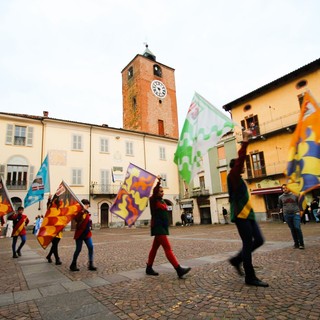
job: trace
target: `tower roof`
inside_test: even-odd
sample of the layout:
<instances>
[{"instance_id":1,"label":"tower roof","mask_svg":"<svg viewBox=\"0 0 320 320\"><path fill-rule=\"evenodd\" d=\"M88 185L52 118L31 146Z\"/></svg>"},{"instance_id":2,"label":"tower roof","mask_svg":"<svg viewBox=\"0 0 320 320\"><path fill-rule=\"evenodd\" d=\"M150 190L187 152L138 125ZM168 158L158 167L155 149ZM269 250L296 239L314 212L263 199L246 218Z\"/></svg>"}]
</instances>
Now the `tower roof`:
<instances>
[{"instance_id":1,"label":"tower roof","mask_svg":"<svg viewBox=\"0 0 320 320\"><path fill-rule=\"evenodd\" d=\"M143 54L143 56L151 60L156 61L156 57L148 48L148 44L146 44L146 48Z\"/></svg>"}]
</instances>

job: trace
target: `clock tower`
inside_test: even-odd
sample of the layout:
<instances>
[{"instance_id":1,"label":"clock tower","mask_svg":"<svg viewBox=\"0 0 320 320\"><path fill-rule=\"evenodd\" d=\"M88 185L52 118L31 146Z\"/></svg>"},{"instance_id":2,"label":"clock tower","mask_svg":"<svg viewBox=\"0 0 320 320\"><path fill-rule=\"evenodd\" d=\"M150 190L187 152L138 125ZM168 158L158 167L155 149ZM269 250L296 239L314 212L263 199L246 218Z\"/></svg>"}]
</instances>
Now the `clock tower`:
<instances>
[{"instance_id":1,"label":"clock tower","mask_svg":"<svg viewBox=\"0 0 320 320\"><path fill-rule=\"evenodd\" d=\"M123 125L124 129L154 134L178 139L178 121L174 69L156 61L156 57L148 48L147 44L145 51L142 55L137 54L122 71L123 118Z\"/></svg>"}]
</instances>

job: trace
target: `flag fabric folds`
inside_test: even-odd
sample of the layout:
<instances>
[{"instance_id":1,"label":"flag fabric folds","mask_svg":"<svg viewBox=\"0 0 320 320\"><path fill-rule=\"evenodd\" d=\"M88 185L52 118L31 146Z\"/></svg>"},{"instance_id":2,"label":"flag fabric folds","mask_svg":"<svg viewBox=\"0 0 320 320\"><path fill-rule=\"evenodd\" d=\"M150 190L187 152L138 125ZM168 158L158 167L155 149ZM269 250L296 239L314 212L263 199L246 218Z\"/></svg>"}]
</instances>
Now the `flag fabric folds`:
<instances>
[{"instance_id":1,"label":"flag fabric folds","mask_svg":"<svg viewBox=\"0 0 320 320\"><path fill-rule=\"evenodd\" d=\"M63 181L62 181L57 190L55 194L52 198L48 207L37 237L39 243L44 249L50 244L52 240L59 232L63 230L68 223L80 212L85 208L82 205L80 200L75 196L69 186Z\"/></svg>"},{"instance_id":2,"label":"flag fabric folds","mask_svg":"<svg viewBox=\"0 0 320 320\"><path fill-rule=\"evenodd\" d=\"M32 183L24 200L24 207L27 207L31 205L44 199L44 193L50 192L49 171L48 155L47 155L42 164L35 178Z\"/></svg>"},{"instance_id":3,"label":"flag fabric folds","mask_svg":"<svg viewBox=\"0 0 320 320\"><path fill-rule=\"evenodd\" d=\"M121 186L116 198L113 204L110 209L111 212L116 215L125 220L128 226L132 226L142 213L147 205L148 201L156 176L130 163L127 170L126 177L124 182Z\"/></svg>"},{"instance_id":4,"label":"flag fabric folds","mask_svg":"<svg viewBox=\"0 0 320 320\"><path fill-rule=\"evenodd\" d=\"M222 136L234 128L235 124L231 119L218 110L209 102L197 93L195 93L187 114L175 154L174 161L177 165L180 176L189 184L195 175L200 169L203 156L207 153L209 149L213 147L218 143Z\"/></svg>"},{"instance_id":5,"label":"flag fabric folds","mask_svg":"<svg viewBox=\"0 0 320 320\"><path fill-rule=\"evenodd\" d=\"M320 128L319 124L320 114L320 109L318 104L309 92L306 92L301 106L301 110L297 126L293 134L289 149L289 157L286 171L285 173L287 177L287 187L294 193L300 196L300 204L302 210L306 207L305 199L306 194L312 190L320 186Z\"/></svg>"},{"instance_id":6,"label":"flag fabric folds","mask_svg":"<svg viewBox=\"0 0 320 320\"><path fill-rule=\"evenodd\" d=\"M8 195L8 193L4 182L3 181L2 177L0 177L0 217L1 217L7 214L14 212L14 208L10 198Z\"/></svg>"}]
</instances>

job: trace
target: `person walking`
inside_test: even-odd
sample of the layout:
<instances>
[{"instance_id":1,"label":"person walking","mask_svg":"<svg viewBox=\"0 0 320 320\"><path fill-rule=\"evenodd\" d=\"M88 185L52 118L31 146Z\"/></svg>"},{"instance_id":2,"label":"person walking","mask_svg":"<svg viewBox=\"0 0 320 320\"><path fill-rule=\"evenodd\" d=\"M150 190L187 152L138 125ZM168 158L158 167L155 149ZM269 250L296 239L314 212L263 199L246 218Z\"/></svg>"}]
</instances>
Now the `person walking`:
<instances>
[{"instance_id":1,"label":"person walking","mask_svg":"<svg viewBox=\"0 0 320 320\"><path fill-rule=\"evenodd\" d=\"M222 207L222 211L225 222L225 224L228 224L228 212L226 208Z\"/></svg>"},{"instance_id":2,"label":"person walking","mask_svg":"<svg viewBox=\"0 0 320 320\"><path fill-rule=\"evenodd\" d=\"M304 249L304 240L301 228L301 222L300 211L298 203L298 197L294 194L288 189L286 184L283 184L282 187L283 194L279 198L279 207L281 212L283 212L284 217L287 224L290 229L294 243L294 248Z\"/></svg>"},{"instance_id":3,"label":"person walking","mask_svg":"<svg viewBox=\"0 0 320 320\"><path fill-rule=\"evenodd\" d=\"M181 267L177 259L172 250L171 245L168 239L169 231L169 221L168 210L167 205L163 199L164 192L161 186L161 178L162 177L158 176L158 181L156 185L153 190L152 196L150 198L151 222L151 236L154 236L153 244L149 253L148 258L146 270L147 275L157 276L160 274L153 269L153 264L159 247L162 246L164 250L166 256L169 261L175 269L179 278L181 278L188 273L192 269L189 267L185 268Z\"/></svg>"},{"instance_id":4,"label":"person walking","mask_svg":"<svg viewBox=\"0 0 320 320\"><path fill-rule=\"evenodd\" d=\"M76 223L76 228L74 238L76 242L76 248L74 253L72 262L70 266L70 271L77 271L81 270L77 266L77 259L82 249L83 242L85 242L88 249L88 255L89 259L88 266L88 270L93 271L97 270L93 263L93 255L94 249L92 239L92 221L90 217L91 216L88 210L90 206L89 200L83 199L81 201L85 209L78 214L75 219Z\"/></svg>"},{"instance_id":5,"label":"person walking","mask_svg":"<svg viewBox=\"0 0 320 320\"><path fill-rule=\"evenodd\" d=\"M63 264L62 263L59 256L58 251L58 246L61 239L62 238L63 230L62 230L52 239L51 244L51 248L46 258L48 261L48 263L52 263L52 261L51 256L54 255L56 263L54 264L59 265ZM56 195L54 195L53 199L52 197L50 194L48 197L47 205L47 209L49 209L53 201L56 201ZM38 216L39 218L40 220L40 216Z\"/></svg>"},{"instance_id":6,"label":"person walking","mask_svg":"<svg viewBox=\"0 0 320 320\"><path fill-rule=\"evenodd\" d=\"M252 252L264 244L264 239L255 218L255 214L250 202L250 197L247 186L241 175L244 171L244 164L246 157L247 147L252 134L251 130L245 130L243 133L243 140L242 145L238 152L238 158L231 160L229 165L231 169L227 177L228 190L229 194L230 208L231 221L235 223L242 241L242 248L237 255L229 259L230 264L235 268L239 275L244 275L240 265L243 263L245 274L245 283L248 285L263 287L269 287L268 283L264 282L257 278L252 262Z\"/></svg>"},{"instance_id":7,"label":"person walking","mask_svg":"<svg viewBox=\"0 0 320 320\"><path fill-rule=\"evenodd\" d=\"M46 258L48 261L48 263L52 263L52 261L51 256L54 255L55 259L55 264L57 265L61 265L62 263L58 253L58 247L60 240L61 240L63 231L61 231L52 239L51 244L51 248Z\"/></svg>"},{"instance_id":8,"label":"person walking","mask_svg":"<svg viewBox=\"0 0 320 320\"><path fill-rule=\"evenodd\" d=\"M13 258L17 258L22 255L21 252L22 248L26 242L26 226L28 225L29 221L28 217L24 214L23 215L24 209L25 208L21 206L19 207L18 208L17 213L14 214L8 217L8 220L12 220L13 224L12 237L13 237L12 242L12 246ZM17 242L19 235L21 239L21 243L16 251L16 246Z\"/></svg>"}]
</instances>

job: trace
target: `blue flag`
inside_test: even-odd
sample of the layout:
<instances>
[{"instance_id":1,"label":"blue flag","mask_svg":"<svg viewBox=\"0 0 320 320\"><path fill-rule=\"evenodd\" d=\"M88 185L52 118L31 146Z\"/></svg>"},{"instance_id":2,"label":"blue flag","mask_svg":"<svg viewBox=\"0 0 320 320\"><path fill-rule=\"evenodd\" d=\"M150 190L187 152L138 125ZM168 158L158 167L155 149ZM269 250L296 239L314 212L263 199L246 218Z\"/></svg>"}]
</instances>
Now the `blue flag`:
<instances>
[{"instance_id":1,"label":"blue flag","mask_svg":"<svg viewBox=\"0 0 320 320\"><path fill-rule=\"evenodd\" d=\"M48 155L47 155L42 164L35 178L32 183L26 196L24 200L24 207L27 207L31 205L44 199L44 193L49 192L50 192L49 174L49 170Z\"/></svg>"}]
</instances>

